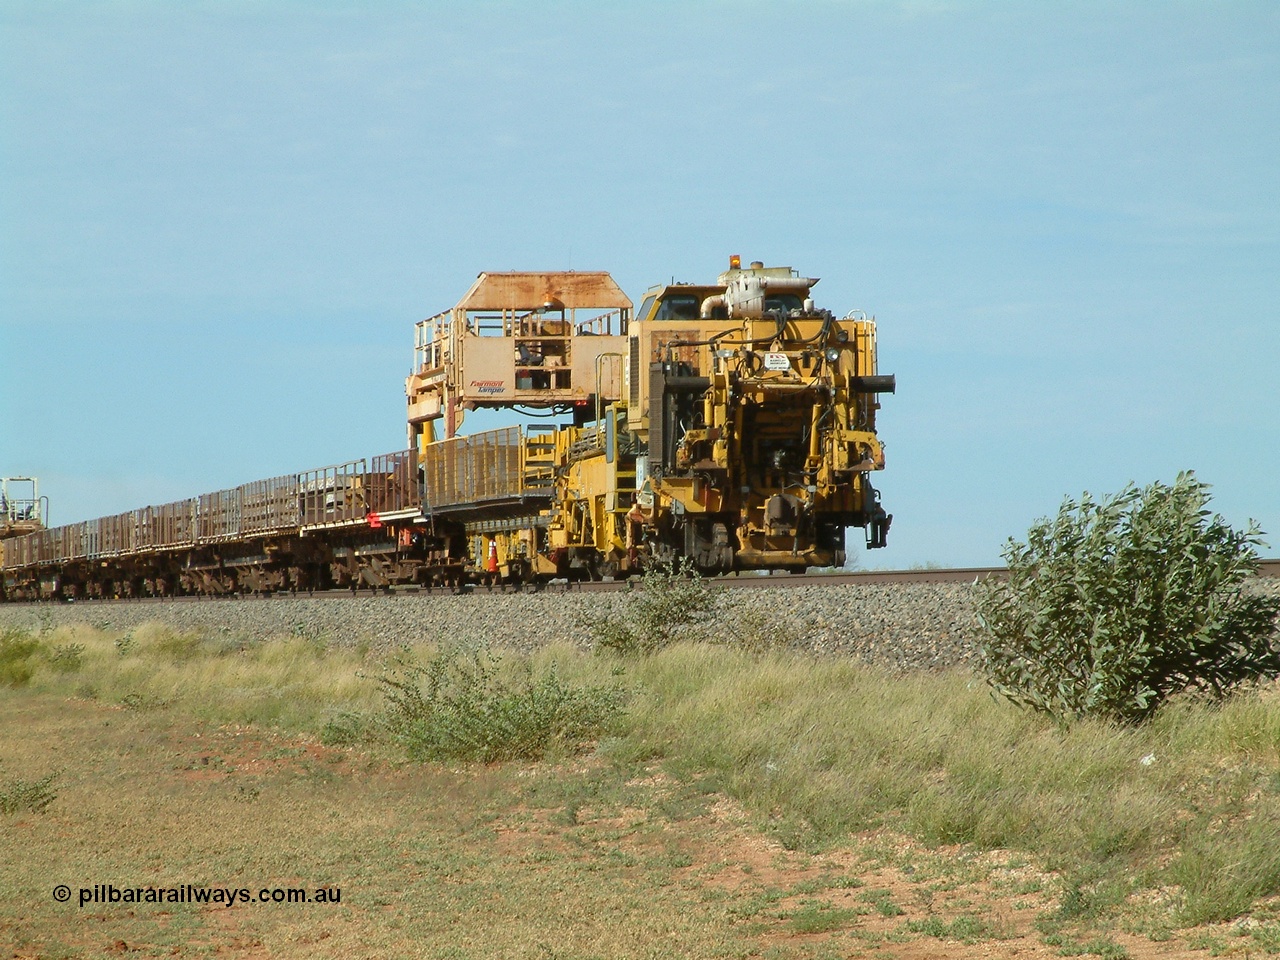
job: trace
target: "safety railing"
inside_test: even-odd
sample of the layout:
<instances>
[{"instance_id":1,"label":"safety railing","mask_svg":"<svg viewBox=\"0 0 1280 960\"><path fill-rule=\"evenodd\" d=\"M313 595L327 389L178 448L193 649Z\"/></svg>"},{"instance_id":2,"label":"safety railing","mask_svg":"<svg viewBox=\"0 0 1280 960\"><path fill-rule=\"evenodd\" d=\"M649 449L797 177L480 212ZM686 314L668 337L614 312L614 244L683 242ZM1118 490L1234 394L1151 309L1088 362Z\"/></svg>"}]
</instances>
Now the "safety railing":
<instances>
[{"instance_id":1,"label":"safety railing","mask_svg":"<svg viewBox=\"0 0 1280 960\"><path fill-rule=\"evenodd\" d=\"M423 466L426 506L431 511L453 510L472 505L480 506L497 501L518 500L545 492L532 488L526 481L524 466L524 440L520 427L509 427L428 444L423 451Z\"/></svg>"},{"instance_id":2,"label":"safety railing","mask_svg":"<svg viewBox=\"0 0 1280 960\"><path fill-rule=\"evenodd\" d=\"M6 540L0 567L11 569L188 548L252 538L301 532L310 526L360 525L373 514L410 516L421 510L416 457L407 450L324 468L257 481L191 498L44 530ZM509 469L490 456L484 463L499 471L495 476L498 486L506 486Z\"/></svg>"}]
</instances>

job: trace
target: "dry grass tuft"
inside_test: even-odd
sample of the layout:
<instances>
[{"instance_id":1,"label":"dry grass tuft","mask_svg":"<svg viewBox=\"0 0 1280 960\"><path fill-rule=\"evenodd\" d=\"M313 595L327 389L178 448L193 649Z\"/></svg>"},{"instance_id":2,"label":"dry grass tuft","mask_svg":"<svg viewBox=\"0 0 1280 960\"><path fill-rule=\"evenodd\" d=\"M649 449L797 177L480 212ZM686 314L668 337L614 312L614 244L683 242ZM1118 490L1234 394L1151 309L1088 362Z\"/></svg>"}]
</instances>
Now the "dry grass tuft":
<instances>
[{"instance_id":1,"label":"dry grass tuft","mask_svg":"<svg viewBox=\"0 0 1280 960\"><path fill-rule=\"evenodd\" d=\"M176 633L158 625L117 634L81 626L4 638L9 693L0 704L0 788L15 797L47 777L48 802L9 804L0 887L17 892L0 911L0 932L33 920L40 952L94 955L92 942L55 933L67 920L40 885L59 872L67 883L273 881L340 883L363 892L339 910L239 911L233 935L199 910L130 918L110 911L106 928L155 952L181 944L259 941L288 956L287 937L327 933L313 955L341 956L343 949L401 955L423 941L466 954L480 935L497 937L495 955L527 956L527 943L561 944L559 930L574 930L564 955L652 956L639 945L686 937L698 956L890 951L932 942L977 949L1012 938L1060 951L1096 946L1140 956L1142 945L1198 923L1213 934L1249 918L1248 937L1222 940L1265 951L1280 921L1271 905L1280 891L1280 693L1274 685L1240 693L1220 706L1179 699L1140 729L1087 721L1066 729L991 697L969 673L892 675L844 660L803 657L773 647L675 643L641 658L594 657L565 646L500 658L494 689L519 692L521 679L554 675L564 690L615 690L627 705L589 755L571 762L407 767L385 720L388 702L376 679L392 666L359 650L324 644L302 632L260 640ZM389 911L411 919L375 935L367 927ZM457 924L498 904L482 928ZM426 646L410 655L427 664L438 651Z\"/></svg>"}]
</instances>

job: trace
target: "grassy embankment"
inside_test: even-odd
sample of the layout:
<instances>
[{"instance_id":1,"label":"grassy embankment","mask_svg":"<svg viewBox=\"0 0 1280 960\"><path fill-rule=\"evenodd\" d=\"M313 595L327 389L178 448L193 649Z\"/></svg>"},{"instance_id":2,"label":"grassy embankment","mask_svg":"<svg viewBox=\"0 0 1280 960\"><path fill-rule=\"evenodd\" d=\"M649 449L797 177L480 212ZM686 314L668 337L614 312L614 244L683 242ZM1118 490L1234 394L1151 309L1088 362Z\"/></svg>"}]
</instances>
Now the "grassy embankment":
<instances>
[{"instance_id":1,"label":"grassy embankment","mask_svg":"<svg viewBox=\"0 0 1280 960\"><path fill-rule=\"evenodd\" d=\"M33 955L76 955L93 947L81 934L57 937L58 924L85 914L49 902L47 884L119 883L309 881L343 884L365 911L301 908L291 920L274 907L226 914L251 931L212 926L204 913L99 913L120 938L155 945L253 939L279 953L311 923L324 927L332 956L344 944L435 944L439 956L854 955L861 950L907 956L922 942L987 943L1015 937L1049 953L1120 956L1171 943L1211 953L1280 950L1280 692L1274 687L1237 696L1221 707L1179 701L1140 729L1083 723L1065 730L999 701L967 672L892 676L847 661L683 642L645 657L587 656L565 647L502 660L507 692L530 691L553 670L559 692L594 691L622 709L594 716L602 731L592 754L575 760L562 742L543 763L397 765L415 730L379 676L405 682L427 678L364 652L301 636L262 641L175 634L159 626L114 635L86 627L6 636L0 647L0 687L10 687L0 748L0 806L8 846L0 874L0 933L24 938ZM743 853L755 828L793 852L761 861ZM413 916L381 917L390 926L374 936L367 911L392 913L421 884ZM722 796L746 813L745 826L725 817ZM453 700L485 708L483 689Z\"/></svg>"}]
</instances>

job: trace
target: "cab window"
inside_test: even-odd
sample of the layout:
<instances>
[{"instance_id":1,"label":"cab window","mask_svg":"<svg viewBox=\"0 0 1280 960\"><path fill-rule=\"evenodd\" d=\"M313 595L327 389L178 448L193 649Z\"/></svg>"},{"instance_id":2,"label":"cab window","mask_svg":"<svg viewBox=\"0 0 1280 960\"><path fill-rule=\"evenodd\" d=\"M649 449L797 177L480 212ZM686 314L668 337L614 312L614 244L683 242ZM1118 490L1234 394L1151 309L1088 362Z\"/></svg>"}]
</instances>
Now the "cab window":
<instances>
[{"instance_id":1,"label":"cab window","mask_svg":"<svg viewBox=\"0 0 1280 960\"><path fill-rule=\"evenodd\" d=\"M766 297L764 304L764 312L780 311L784 317L794 310L801 310L803 306L802 300L798 295L790 294L778 294L778 295Z\"/></svg>"},{"instance_id":2,"label":"cab window","mask_svg":"<svg viewBox=\"0 0 1280 960\"><path fill-rule=\"evenodd\" d=\"M690 295L673 295L665 298L661 301L656 319L660 321L671 320L697 320L699 316L700 298Z\"/></svg>"},{"instance_id":3,"label":"cab window","mask_svg":"<svg viewBox=\"0 0 1280 960\"><path fill-rule=\"evenodd\" d=\"M650 311L656 298L656 294L645 297L639 309L635 315L635 320L640 321L645 319Z\"/></svg>"}]
</instances>

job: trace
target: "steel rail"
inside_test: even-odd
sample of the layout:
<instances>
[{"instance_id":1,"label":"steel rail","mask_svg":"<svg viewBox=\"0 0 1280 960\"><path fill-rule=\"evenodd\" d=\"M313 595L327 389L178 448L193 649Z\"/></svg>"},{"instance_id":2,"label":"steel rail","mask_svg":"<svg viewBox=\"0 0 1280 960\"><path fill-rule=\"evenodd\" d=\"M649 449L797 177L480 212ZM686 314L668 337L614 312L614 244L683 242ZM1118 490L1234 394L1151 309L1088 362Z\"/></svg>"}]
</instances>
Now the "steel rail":
<instances>
[{"instance_id":1,"label":"steel rail","mask_svg":"<svg viewBox=\"0 0 1280 960\"><path fill-rule=\"evenodd\" d=\"M531 592L569 593L610 592L641 588L639 578L612 581L568 581L558 580L537 584L468 584L461 588L442 586L399 586L377 590L362 589L355 594L348 588L292 594L286 591L270 594L122 598L118 600L82 599L74 601L78 606L121 603L169 603L246 601L296 598L335 599L376 596L393 598L402 597L451 595L461 592L507 594ZM707 586L714 589L781 589L805 586L830 587L856 585L954 584L971 584L988 577L1003 577L1008 570L1003 567L962 567L828 572L795 574L782 573L764 574L740 573L705 579ZM1280 559L1264 559L1259 562L1258 576L1264 578L1280 578ZM47 603L51 601L16 601L17 604Z\"/></svg>"}]
</instances>

